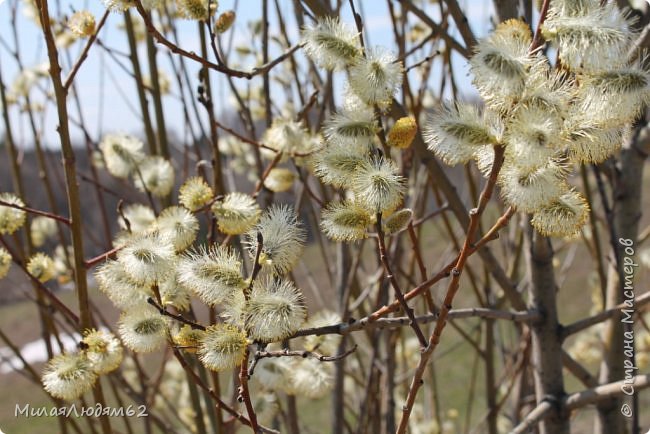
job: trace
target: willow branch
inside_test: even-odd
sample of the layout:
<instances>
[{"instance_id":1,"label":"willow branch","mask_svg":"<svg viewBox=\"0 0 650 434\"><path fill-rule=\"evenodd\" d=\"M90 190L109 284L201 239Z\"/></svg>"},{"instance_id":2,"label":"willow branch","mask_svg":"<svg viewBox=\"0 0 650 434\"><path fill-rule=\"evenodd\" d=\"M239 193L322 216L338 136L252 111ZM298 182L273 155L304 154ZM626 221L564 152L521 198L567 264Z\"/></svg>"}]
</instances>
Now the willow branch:
<instances>
[{"instance_id":1,"label":"willow branch","mask_svg":"<svg viewBox=\"0 0 650 434\"><path fill-rule=\"evenodd\" d=\"M33 214L38 215L52 219L63 223L69 226L71 224L71 220L65 217L55 214L44 211L39 210L25 206L15 204L0 200L0 206L4 206L24 211Z\"/></svg>"},{"instance_id":2,"label":"willow branch","mask_svg":"<svg viewBox=\"0 0 650 434\"><path fill-rule=\"evenodd\" d=\"M139 14L142 18L149 34L159 43L167 48L174 53L197 62L206 67L225 74L231 77L245 78L249 80L256 76L268 73L272 68L283 61L303 46L300 44L293 46L281 55L265 64L254 68L249 72L231 69L226 66L212 62L192 52L183 49L169 40L157 30L146 10L144 8L140 0L135 0L134 5Z\"/></svg>"},{"instance_id":3,"label":"willow branch","mask_svg":"<svg viewBox=\"0 0 650 434\"><path fill-rule=\"evenodd\" d=\"M567 411L578 409L614 396L619 396L625 393L624 390L631 390L630 387L637 391L645 388L650 387L650 374L636 375L633 381L625 380L614 382L577 392L567 396L560 402L553 402L549 400L544 400L532 411L527 415L525 419L510 432L510 434L523 434L527 433L550 413L554 406L560 406Z\"/></svg>"},{"instance_id":4,"label":"willow branch","mask_svg":"<svg viewBox=\"0 0 650 434\"><path fill-rule=\"evenodd\" d=\"M443 304L433 332L430 337L427 348L422 352L411 383L405 404L402 410L402 416L396 434L404 434L407 430L409 418L419 389L423 382L423 376L428 362L439 342L455 297L459 288L460 277L465 266L467 260L471 254L474 236L478 229L480 218L486 207L492 195L504 158L504 146L494 146L494 161L489 178L481 193L477 207L469 211L470 220L464 244L458 256L458 260L451 270L452 277L449 283Z\"/></svg>"},{"instance_id":5,"label":"willow branch","mask_svg":"<svg viewBox=\"0 0 650 434\"><path fill-rule=\"evenodd\" d=\"M410 308L405 299L397 279L392 271L388 258L385 244L383 228L382 227L382 215L380 211L377 215L377 221L376 225L377 231L378 249L381 262L384 268L386 277L390 282L395 294L395 296L400 305L410 320L409 324L415 333L419 341L422 348L427 347L427 341L420 327L415 319L414 310Z\"/></svg>"},{"instance_id":6,"label":"willow branch","mask_svg":"<svg viewBox=\"0 0 650 434\"><path fill-rule=\"evenodd\" d=\"M107 9L102 17L99 22L95 31L89 38L80 56L74 65L63 85L64 89L67 91L71 86L75 77L88 55L89 50L97 38L97 36L104 25L110 13L111 12Z\"/></svg>"},{"instance_id":7,"label":"willow branch","mask_svg":"<svg viewBox=\"0 0 650 434\"><path fill-rule=\"evenodd\" d=\"M607 319L621 313L622 309L629 309L629 305L625 303L622 303L614 307L600 312L590 317L582 319L563 327L561 337L564 339L587 328L602 322ZM635 299L634 305L634 309L638 310L650 302L650 292L648 292Z\"/></svg>"}]
</instances>

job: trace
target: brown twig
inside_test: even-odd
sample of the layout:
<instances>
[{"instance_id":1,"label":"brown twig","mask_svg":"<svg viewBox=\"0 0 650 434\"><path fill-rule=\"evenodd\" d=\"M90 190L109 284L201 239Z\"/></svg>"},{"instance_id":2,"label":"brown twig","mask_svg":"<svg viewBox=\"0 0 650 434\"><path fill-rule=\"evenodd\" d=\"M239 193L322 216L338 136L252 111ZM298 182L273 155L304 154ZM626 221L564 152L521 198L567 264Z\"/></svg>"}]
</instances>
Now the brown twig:
<instances>
[{"instance_id":1,"label":"brown twig","mask_svg":"<svg viewBox=\"0 0 650 434\"><path fill-rule=\"evenodd\" d=\"M1 235L0 238L0 242L9 253L14 263L27 275L34 285L37 290L45 295L72 323L76 327L79 323L79 317L73 312L48 288L28 271L25 265L21 262L16 254L7 243Z\"/></svg>"},{"instance_id":2,"label":"brown twig","mask_svg":"<svg viewBox=\"0 0 650 434\"><path fill-rule=\"evenodd\" d=\"M252 197L255 198L260 194L264 185L264 182L269 175L272 169L279 163L282 158L283 154L282 152L278 152L274 158L267 166L262 174L261 178L257 181Z\"/></svg>"},{"instance_id":3,"label":"brown twig","mask_svg":"<svg viewBox=\"0 0 650 434\"><path fill-rule=\"evenodd\" d=\"M411 320L409 317L403 316L404 317L385 318L381 318L374 321L368 321L368 317L361 320L356 321L352 319L348 322L344 322L331 325L300 330L292 335L289 339L312 335L317 336L330 334L347 335L360 330L389 329L402 327L409 324ZM517 322L531 322L540 319L540 313L533 310L527 311L506 311L475 307L473 308L452 309L448 315L448 319L480 318L489 319L496 319ZM419 324L424 324L437 321L440 316L438 312L432 313L415 317L415 321Z\"/></svg>"},{"instance_id":4,"label":"brown twig","mask_svg":"<svg viewBox=\"0 0 650 434\"><path fill-rule=\"evenodd\" d=\"M312 358L322 362L332 362L341 360L356 351L358 345L354 345L353 347L341 353L334 356L326 356L313 351L299 350L291 350L287 349L276 351L256 351L252 362L248 370L248 376L250 377L254 374L254 370L260 359L267 358L291 357Z\"/></svg>"},{"instance_id":5,"label":"brown twig","mask_svg":"<svg viewBox=\"0 0 650 434\"><path fill-rule=\"evenodd\" d=\"M396 277L392 271L388 258L385 244L383 228L382 227L382 213L378 211L376 224L377 234L378 248L380 259L385 271L386 277L390 282L395 294L396 298L410 320L410 325L417 337L422 348L427 347L427 341L415 318L414 311L407 303Z\"/></svg>"},{"instance_id":6,"label":"brown twig","mask_svg":"<svg viewBox=\"0 0 650 434\"><path fill-rule=\"evenodd\" d=\"M124 246L118 246L95 257L89 259L85 261L86 268L91 268L95 265L99 263L107 260L115 256Z\"/></svg>"},{"instance_id":7,"label":"brown twig","mask_svg":"<svg viewBox=\"0 0 650 434\"><path fill-rule=\"evenodd\" d=\"M97 25L95 32L90 36L83 49L80 56L74 65L64 82L63 86L66 91L68 91L73 82L75 77L81 66L86 59L89 51L91 47L97 38L97 36L104 25L110 13L111 12L107 9Z\"/></svg>"},{"instance_id":8,"label":"brown twig","mask_svg":"<svg viewBox=\"0 0 650 434\"><path fill-rule=\"evenodd\" d=\"M162 34L157 30L151 19L140 1L136 0L134 5L143 20L147 30L156 41L167 48L174 53L193 60L206 67L225 74L231 77L245 78L249 80L258 75L266 74L275 66L283 61L303 46L301 44L295 45L281 55L265 64L254 68L249 72L235 70L223 65L216 64L194 53L183 49L170 41Z\"/></svg>"},{"instance_id":9,"label":"brown twig","mask_svg":"<svg viewBox=\"0 0 650 434\"><path fill-rule=\"evenodd\" d=\"M405 300L408 301L418 296L442 279L450 275L459 258L459 254L436 274L410 291L404 294ZM468 255L472 255L489 242L498 238L498 231L505 226L511 217L515 212L513 208L509 208L497 221L493 226L481 239L468 249ZM382 307L369 315L365 320L372 322L390 313L395 312L399 309L400 305L398 301L394 301L392 304Z\"/></svg>"},{"instance_id":10,"label":"brown twig","mask_svg":"<svg viewBox=\"0 0 650 434\"><path fill-rule=\"evenodd\" d=\"M273 152L277 154L283 152L276 149L272 147L258 141L253 140L246 137L232 129L222 124L215 120L214 123L217 127L227 132L243 142L255 146L259 148L268 150ZM287 154L295 157L306 157L312 154L312 152L303 153L295 152L291 152Z\"/></svg>"},{"instance_id":11,"label":"brown twig","mask_svg":"<svg viewBox=\"0 0 650 434\"><path fill-rule=\"evenodd\" d=\"M582 319L563 327L561 333L562 339L565 339L572 335L592 326L598 324L607 319L620 314L622 309L629 309L629 304L622 303L612 308L602 311L592 316ZM643 306L650 303L650 292L648 292L635 298L635 310L639 310Z\"/></svg>"},{"instance_id":12,"label":"brown twig","mask_svg":"<svg viewBox=\"0 0 650 434\"><path fill-rule=\"evenodd\" d=\"M527 415L525 419L510 432L510 434L523 434L528 432L549 414L553 408L560 406L568 411L574 410L604 400L613 396L619 396L623 394L625 390L639 390L650 387L650 374L635 376L633 380L623 380L602 385L566 396L561 402L552 401L547 399L541 401L535 409Z\"/></svg>"},{"instance_id":13,"label":"brown twig","mask_svg":"<svg viewBox=\"0 0 650 434\"><path fill-rule=\"evenodd\" d=\"M422 380L428 361L439 343L442 332L446 324L447 317L452 307L452 303L459 288L460 277L465 266L467 260L471 254L473 239L478 228L480 218L492 195L504 157L504 147L499 145L494 147L494 160L489 178L480 195L478 206L470 211L470 220L465 240L457 261L451 271L452 278L448 285L446 295L441 308L440 314L433 332L429 338L428 345L422 353L410 386L405 405L402 410L402 416L396 434L404 434L408 426L408 420L418 391L422 384Z\"/></svg>"},{"instance_id":14,"label":"brown twig","mask_svg":"<svg viewBox=\"0 0 650 434\"><path fill-rule=\"evenodd\" d=\"M71 220L65 217L44 211L39 210L25 206L18 205L1 200L0 201L0 206L4 206L24 211L33 214L42 216L59 221L69 226L71 224Z\"/></svg>"},{"instance_id":15,"label":"brown twig","mask_svg":"<svg viewBox=\"0 0 650 434\"><path fill-rule=\"evenodd\" d=\"M550 3L550 0L544 0L541 7L539 20L534 35L533 40L529 49L529 52L532 53L538 49L542 45L543 41L543 37L541 33L541 28L546 19Z\"/></svg>"},{"instance_id":16,"label":"brown twig","mask_svg":"<svg viewBox=\"0 0 650 434\"><path fill-rule=\"evenodd\" d=\"M155 300L151 297L147 297L147 302L153 306L159 311L161 315L169 317L184 324L186 324L190 326L194 329L205 331L206 327L202 325L188 319L179 314L175 314L168 311L166 309L160 302Z\"/></svg>"},{"instance_id":17,"label":"brown twig","mask_svg":"<svg viewBox=\"0 0 650 434\"><path fill-rule=\"evenodd\" d=\"M243 402L246 408L250 422L250 426L254 433L259 433L259 427L256 414L251 401L248 385L249 374L247 369L249 354L249 350L246 349L240 368L239 376L240 386L238 390L238 400Z\"/></svg>"},{"instance_id":18,"label":"brown twig","mask_svg":"<svg viewBox=\"0 0 650 434\"><path fill-rule=\"evenodd\" d=\"M211 398L215 401L218 408L226 412L243 424L247 426L251 426L251 421L243 415L221 400L214 390L208 387L202 380L191 368L185 359L177 348L172 347L174 355L184 369L193 380L200 388L208 393ZM271 434L280 434L276 431L265 427L258 426L258 431Z\"/></svg>"}]
</instances>

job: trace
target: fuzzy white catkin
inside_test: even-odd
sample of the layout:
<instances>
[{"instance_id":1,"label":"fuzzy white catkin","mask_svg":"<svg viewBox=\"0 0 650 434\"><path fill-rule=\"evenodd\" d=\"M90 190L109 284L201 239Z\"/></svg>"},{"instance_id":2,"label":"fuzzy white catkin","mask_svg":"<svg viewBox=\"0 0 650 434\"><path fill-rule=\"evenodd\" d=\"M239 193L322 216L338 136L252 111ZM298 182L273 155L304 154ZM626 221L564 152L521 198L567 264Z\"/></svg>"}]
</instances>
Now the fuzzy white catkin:
<instances>
[{"instance_id":1,"label":"fuzzy white catkin","mask_svg":"<svg viewBox=\"0 0 650 434\"><path fill-rule=\"evenodd\" d=\"M155 351L164 345L166 341L169 323L167 317L161 315L153 306L147 305L140 305L123 312L118 323L118 329L121 339L127 347L136 352L143 353L147 353Z\"/></svg>"},{"instance_id":2,"label":"fuzzy white catkin","mask_svg":"<svg viewBox=\"0 0 650 434\"><path fill-rule=\"evenodd\" d=\"M26 222L26 213L24 210L3 205L0 205L0 234L11 234L18 230ZM24 202L17 196L11 193L0 193L0 200L7 203L23 207L25 206Z\"/></svg>"},{"instance_id":3,"label":"fuzzy white catkin","mask_svg":"<svg viewBox=\"0 0 650 434\"><path fill-rule=\"evenodd\" d=\"M260 256L260 263L263 268L268 268L279 274L283 274L291 270L300 257L302 253L306 239L306 232L298 220L297 215L293 209L286 205L278 205L274 204L268 210L256 226L247 233L246 241L250 256L254 258L258 248L258 232L262 236L262 250Z\"/></svg>"},{"instance_id":4,"label":"fuzzy white catkin","mask_svg":"<svg viewBox=\"0 0 650 434\"><path fill-rule=\"evenodd\" d=\"M245 324L251 337L262 342L278 341L289 336L300 328L306 317L306 310L302 293L291 281L282 279L264 278L255 281L245 308Z\"/></svg>"},{"instance_id":5,"label":"fuzzy white catkin","mask_svg":"<svg viewBox=\"0 0 650 434\"><path fill-rule=\"evenodd\" d=\"M42 382L45 390L53 397L70 401L74 400L93 387L97 377L88 360L83 354L61 354L51 359L47 364L44 369L42 377Z\"/></svg>"},{"instance_id":6,"label":"fuzzy white catkin","mask_svg":"<svg viewBox=\"0 0 650 434\"><path fill-rule=\"evenodd\" d=\"M305 53L319 66L325 69L332 70L340 70L351 64L361 56L361 52L357 33L351 26L340 22L338 18L330 18L328 17L317 21L315 24L309 25L302 31L302 39L305 46Z\"/></svg>"},{"instance_id":7,"label":"fuzzy white catkin","mask_svg":"<svg viewBox=\"0 0 650 434\"><path fill-rule=\"evenodd\" d=\"M109 134L104 137L99 146L105 161L107 170L114 176L120 178L127 178L136 167L144 160L145 156L142 149L144 145L140 140L132 136L117 134Z\"/></svg>"},{"instance_id":8,"label":"fuzzy white catkin","mask_svg":"<svg viewBox=\"0 0 650 434\"><path fill-rule=\"evenodd\" d=\"M230 297L233 292L242 290L245 285L241 272L241 261L238 254L228 249L218 246L214 246L208 249L201 247L182 256L178 264L178 279L179 283L194 293L205 303L212 306L222 302Z\"/></svg>"}]
</instances>

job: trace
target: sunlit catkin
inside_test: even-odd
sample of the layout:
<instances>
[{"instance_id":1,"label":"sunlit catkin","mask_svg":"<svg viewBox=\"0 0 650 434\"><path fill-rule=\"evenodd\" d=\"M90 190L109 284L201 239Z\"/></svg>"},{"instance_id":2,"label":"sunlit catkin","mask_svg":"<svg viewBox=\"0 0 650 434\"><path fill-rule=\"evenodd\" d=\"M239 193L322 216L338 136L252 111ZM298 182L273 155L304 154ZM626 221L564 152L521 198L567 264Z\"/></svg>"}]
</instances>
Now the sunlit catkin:
<instances>
[{"instance_id":1,"label":"sunlit catkin","mask_svg":"<svg viewBox=\"0 0 650 434\"><path fill-rule=\"evenodd\" d=\"M93 387L97 378L96 373L92 370L91 365L87 358L82 354L61 354L51 359L45 366L42 377L42 382L45 390L53 397L70 401L74 400Z\"/></svg>"},{"instance_id":2,"label":"sunlit catkin","mask_svg":"<svg viewBox=\"0 0 650 434\"><path fill-rule=\"evenodd\" d=\"M241 330L233 325L225 324L216 324L209 327L204 333L200 341L197 353L202 364L209 369L215 371L221 371L234 368L242 362L248 344L246 334Z\"/></svg>"},{"instance_id":3,"label":"sunlit catkin","mask_svg":"<svg viewBox=\"0 0 650 434\"><path fill-rule=\"evenodd\" d=\"M285 205L272 205L256 226L247 233L246 241L250 256L254 258L258 248L258 232L262 237L262 247L259 261L263 268L268 268L279 274L284 274L292 269L302 253L306 236L305 231L300 223L294 210Z\"/></svg>"},{"instance_id":4,"label":"sunlit catkin","mask_svg":"<svg viewBox=\"0 0 650 434\"><path fill-rule=\"evenodd\" d=\"M0 234L12 234L22 227L26 220L26 213L24 210L4 205L0 205ZM0 200L4 202L22 207L25 206L24 202L17 196L11 193L0 193Z\"/></svg>"},{"instance_id":5,"label":"sunlit catkin","mask_svg":"<svg viewBox=\"0 0 650 434\"><path fill-rule=\"evenodd\" d=\"M278 341L289 336L300 328L306 317L306 310L302 293L291 281L283 279L263 278L255 281L245 308L245 322L246 328L252 338L259 341L266 342Z\"/></svg>"}]
</instances>

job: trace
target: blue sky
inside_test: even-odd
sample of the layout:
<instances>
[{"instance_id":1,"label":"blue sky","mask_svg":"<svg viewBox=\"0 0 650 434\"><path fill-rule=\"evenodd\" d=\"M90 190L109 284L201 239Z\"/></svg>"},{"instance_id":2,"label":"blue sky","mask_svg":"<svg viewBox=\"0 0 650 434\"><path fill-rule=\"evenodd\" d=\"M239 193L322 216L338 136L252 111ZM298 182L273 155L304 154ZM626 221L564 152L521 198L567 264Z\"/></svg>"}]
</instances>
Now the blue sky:
<instances>
[{"instance_id":1,"label":"blue sky","mask_svg":"<svg viewBox=\"0 0 650 434\"><path fill-rule=\"evenodd\" d=\"M84 119L92 136L97 140L103 133L120 132L142 135L142 130L133 80L99 47L95 45L77 77L76 84L80 96ZM378 0L356 1L365 18L366 36L371 45L394 46L394 41L386 2ZM20 51L24 65L29 69L45 62L45 51L40 29L20 11L17 25ZM247 23L261 17L261 0L238 0L237 5L237 21L232 31L235 46L240 45L250 46ZM492 3L488 1L468 0L461 4L478 37L485 35L491 26ZM123 19L121 14L111 14L99 37L103 43L120 52L127 52L126 35L118 27ZM172 78L172 96L164 96L164 106L168 128L182 135L186 129L177 89ZM181 47L191 51L200 52L196 22L182 21L178 28ZM43 137L49 145L56 147L56 114L53 105L48 105L45 111L39 115L39 124L43 125ZM13 129L18 143L22 146L29 147L32 139L26 116L18 116L17 108L13 107L11 111ZM0 1L0 36L7 45L14 47L14 39L10 27L10 8L17 0ZM71 10L88 9L99 19L104 10L100 0L82 1L60 0L61 10L69 14ZM4 46L0 46L0 62L5 83L9 87L20 72L14 60ZM458 70L457 79L463 94L473 95L464 59L458 56L453 59ZM287 23L290 37L294 43L298 40L298 30L293 19L293 1L281 0L280 5ZM230 104L225 80L221 76L217 80L215 98L218 110L228 110ZM165 52L161 49L158 54L159 68L172 77L172 70ZM70 59L63 58L64 70L75 60L84 43L79 42L70 49ZM223 11L235 8L236 0L221 0L218 11ZM270 7L271 32L277 31L277 22L274 8ZM348 5L343 8L341 20L353 23ZM434 17L437 13L439 6L426 1L427 9ZM36 90L31 92L34 101L42 100L42 90ZM189 71L194 79L200 67L190 63ZM407 66L427 55L424 51L407 62ZM81 131L72 126L73 139L81 139ZM145 52L141 51L141 62L145 71ZM47 80L41 82L41 89L49 90ZM244 70L253 67L253 63L238 66ZM75 106L71 102L70 110L77 118ZM56 13L56 2L51 2L51 10ZM240 79L237 84L247 86L246 80ZM280 52L273 51L271 57Z\"/></svg>"}]
</instances>

